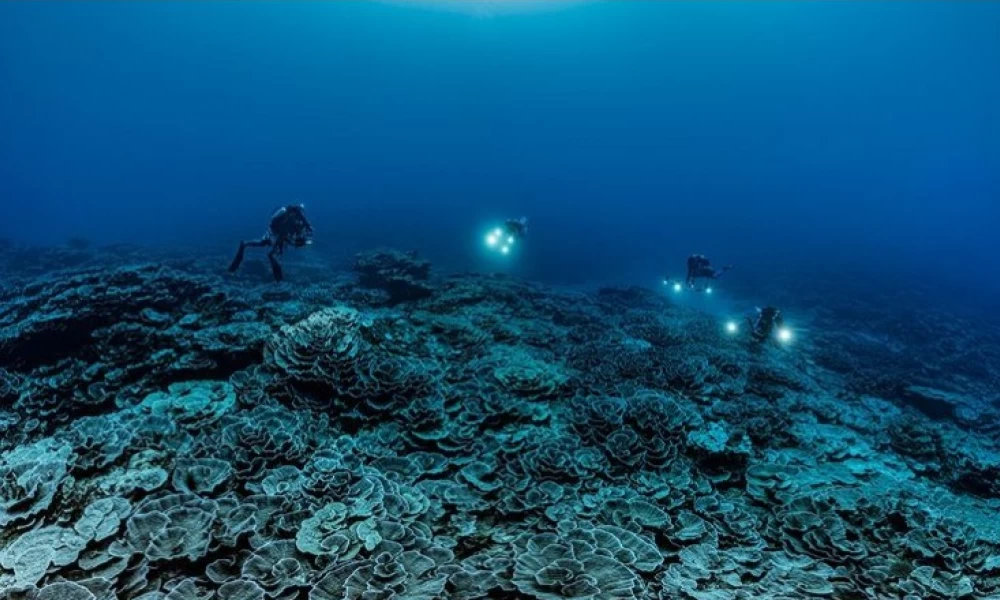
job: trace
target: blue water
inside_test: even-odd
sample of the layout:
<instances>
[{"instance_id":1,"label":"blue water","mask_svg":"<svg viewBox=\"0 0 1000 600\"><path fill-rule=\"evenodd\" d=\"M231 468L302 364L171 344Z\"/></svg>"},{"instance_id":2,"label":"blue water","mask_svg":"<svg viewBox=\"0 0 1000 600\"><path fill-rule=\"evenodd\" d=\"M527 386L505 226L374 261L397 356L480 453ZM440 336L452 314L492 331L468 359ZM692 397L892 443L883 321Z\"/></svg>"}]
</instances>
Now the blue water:
<instances>
[{"instance_id":1,"label":"blue water","mask_svg":"<svg viewBox=\"0 0 1000 600\"><path fill-rule=\"evenodd\" d=\"M506 269L527 277L570 283L623 279L649 282L699 250L722 262L737 262L760 278L766 266L791 260L942 282L989 293L1000 264L995 242L1000 206L1000 4L932 2L594 2L546 12L441 10L395 3L336 2L174 3L0 3L0 236L35 243L58 243L73 235L104 242L232 246L237 239L260 234L273 207L296 199L306 203L319 233L314 251L336 257L378 244L416 248L445 268ZM496 220L524 214L534 219L530 245L504 263L481 252L481 232Z\"/></svg>"}]
</instances>

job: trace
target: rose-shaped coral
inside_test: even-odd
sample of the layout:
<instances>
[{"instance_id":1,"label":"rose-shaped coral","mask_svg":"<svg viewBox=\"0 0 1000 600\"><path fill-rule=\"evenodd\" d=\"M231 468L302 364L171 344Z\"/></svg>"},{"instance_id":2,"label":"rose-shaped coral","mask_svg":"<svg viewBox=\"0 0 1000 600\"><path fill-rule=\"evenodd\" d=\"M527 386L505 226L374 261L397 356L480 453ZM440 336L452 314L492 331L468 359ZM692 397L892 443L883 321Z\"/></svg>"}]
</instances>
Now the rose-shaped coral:
<instances>
[{"instance_id":1,"label":"rose-shaped coral","mask_svg":"<svg viewBox=\"0 0 1000 600\"><path fill-rule=\"evenodd\" d=\"M496 359L503 364L494 369L493 373L495 378L503 390L514 395L528 399L535 400L550 398L558 395L569 380L568 375L558 366L535 359L521 351L507 351L500 354Z\"/></svg>"},{"instance_id":2,"label":"rose-shaped coral","mask_svg":"<svg viewBox=\"0 0 1000 600\"><path fill-rule=\"evenodd\" d=\"M635 431L626 426L611 434L604 446L605 451L612 462L631 470L642 467L645 462L646 454Z\"/></svg>"},{"instance_id":3,"label":"rose-shaped coral","mask_svg":"<svg viewBox=\"0 0 1000 600\"><path fill-rule=\"evenodd\" d=\"M117 542L111 554L124 557L136 553L142 554L151 562L184 559L194 561L207 554L212 534L212 524L216 517L218 506L216 502L188 494L176 494L143 501L128 520L124 543Z\"/></svg>"},{"instance_id":4,"label":"rose-shaped coral","mask_svg":"<svg viewBox=\"0 0 1000 600\"><path fill-rule=\"evenodd\" d=\"M436 365L415 356L420 342L411 325L395 319L376 320L351 308L340 306L322 310L293 325L286 325L269 340L264 358L297 390L314 404L333 406L343 411L384 412L429 393Z\"/></svg>"},{"instance_id":5,"label":"rose-shaped coral","mask_svg":"<svg viewBox=\"0 0 1000 600\"><path fill-rule=\"evenodd\" d=\"M177 461L172 477L172 484L179 492L185 492L210 495L223 485L232 476L232 468L228 462L216 459L203 458L199 459L181 458Z\"/></svg>"},{"instance_id":6,"label":"rose-shaped coral","mask_svg":"<svg viewBox=\"0 0 1000 600\"><path fill-rule=\"evenodd\" d=\"M571 404L569 418L573 431L584 440L592 444L602 444L607 438L622 427L624 414L627 407L626 401L618 398L604 397L587 397L574 400Z\"/></svg>"},{"instance_id":7,"label":"rose-shaped coral","mask_svg":"<svg viewBox=\"0 0 1000 600\"><path fill-rule=\"evenodd\" d=\"M349 560L355 557L364 545L364 540L359 537L358 530L373 532L375 525L373 520L366 520L363 524L355 523L355 527L351 528L349 509L346 505L339 503L332 503L325 506L303 522L296 538L296 546L300 552L320 556L330 556L338 560Z\"/></svg>"},{"instance_id":8,"label":"rose-shaped coral","mask_svg":"<svg viewBox=\"0 0 1000 600\"><path fill-rule=\"evenodd\" d=\"M592 600L603 600L635 597L639 581L637 575L620 561L583 540L564 540L555 534L539 534L521 541L516 559L513 581L520 592L544 600L558 600L566 598L576 598Z\"/></svg>"},{"instance_id":9,"label":"rose-shaped coral","mask_svg":"<svg viewBox=\"0 0 1000 600\"><path fill-rule=\"evenodd\" d=\"M305 556L296 551L295 543L287 540L271 541L255 550L252 555L242 566L242 578L253 582L265 591L268 597L277 598L297 588L303 588L309 584L313 575Z\"/></svg>"},{"instance_id":10,"label":"rose-shaped coral","mask_svg":"<svg viewBox=\"0 0 1000 600\"><path fill-rule=\"evenodd\" d=\"M49 508L66 474L71 449L67 446L61 446L48 442L41 442L35 445L20 448L6 455L0 462L0 528L29 520Z\"/></svg>"}]
</instances>

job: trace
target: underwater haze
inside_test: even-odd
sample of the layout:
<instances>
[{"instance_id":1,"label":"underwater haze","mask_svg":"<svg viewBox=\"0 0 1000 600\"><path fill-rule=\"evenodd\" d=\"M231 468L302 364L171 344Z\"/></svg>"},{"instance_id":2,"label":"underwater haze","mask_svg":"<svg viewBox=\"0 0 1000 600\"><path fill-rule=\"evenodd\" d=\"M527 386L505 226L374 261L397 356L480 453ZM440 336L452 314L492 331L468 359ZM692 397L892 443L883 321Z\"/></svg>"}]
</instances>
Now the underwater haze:
<instances>
[{"instance_id":1,"label":"underwater haze","mask_svg":"<svg viewBox=\"0 0 1000 600\"><path fill-rule=\"evenodd\" d=\"M1000 4L988 2L778 2L556 2L546 11L525 10L531 2L401 2L119 3L3 3L0 7L0 71L6 92L0 96L0 184L6 207L0 236L46 244L81 235L95 243L228 244L261 231L275 206L304 201L318 229L317 250L337 254L385 243L415 249L451 268L508 268L535 279L595 283L626 273L645 282L694 250L746 266L796 260L900 272L975 288L996 286L995 230L1000 222L1000 35ZM484 265L475 257L481 229L495 220L524 214L533 218L532 247L513 265Z\"/></svg>"},{"instance_id":2,"label":"underwater haze","mask_svg":"<svg viewBox=\"0 0 1000 600\"><path fill-rule=\"evenodd\" d=\"M0 600L1000 600L1000 325L1000 2L685 2L566 0L381 0L368 2L0 2Z\"/></svg>"}]
</instances>

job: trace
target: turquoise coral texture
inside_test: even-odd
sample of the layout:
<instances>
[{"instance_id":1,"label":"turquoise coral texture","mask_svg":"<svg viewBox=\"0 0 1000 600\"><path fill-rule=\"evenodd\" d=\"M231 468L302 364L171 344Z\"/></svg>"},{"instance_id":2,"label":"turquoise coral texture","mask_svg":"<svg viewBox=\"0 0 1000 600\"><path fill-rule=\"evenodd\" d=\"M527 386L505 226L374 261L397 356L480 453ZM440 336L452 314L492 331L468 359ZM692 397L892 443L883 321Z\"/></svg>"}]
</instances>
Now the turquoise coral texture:
<instances>
[{"instance_id":1,"label":"turquoise coral texture","mask_svg":"<svg viewBox=\"0 0 1000 600\"><path fill-rule=\"evenodd\" d=\"M815 598L1000 599L1000 428L995 361L1000 334L987 326L964 328L938 313L911 309L904 325L847 298L833 310L811 316L814 336L793 349L748 344L722 335L716 319L638 287L581 293L487 275L438 276L414 254L385 249L357 256L354 275L315 271L294 285L266 283L251 272L226 280L196 260L80 248L73 267L53 272L54 256L5 254L0 327L0 588L6 599L283 600L488 598L721 600ZM892 333L893 344L874 344L855 333L859 320ZM940 326L965 339L961 346L919 343Z\"/></svg>"}]
</instances>

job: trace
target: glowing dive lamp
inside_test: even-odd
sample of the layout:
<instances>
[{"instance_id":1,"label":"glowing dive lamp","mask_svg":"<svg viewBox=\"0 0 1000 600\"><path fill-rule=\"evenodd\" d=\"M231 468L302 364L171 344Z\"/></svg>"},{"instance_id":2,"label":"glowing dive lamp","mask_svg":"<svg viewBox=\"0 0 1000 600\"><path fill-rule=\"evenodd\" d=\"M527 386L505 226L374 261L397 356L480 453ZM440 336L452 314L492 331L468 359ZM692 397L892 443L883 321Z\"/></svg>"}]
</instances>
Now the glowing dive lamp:
<instances>
[{"instance_id":1,"label":"glowing dive lamp","mask_svg":"<svg viewBox=\"0 0 1000 600\"><path fill-rule=\"evenodd\" d=\"M505 255L509 254L513 245L516 241L516 237L507 232L501 227L497 227L489 232L485 237L485 242L487 246L496 250Z\"/></svg>"},{"instance_id":2,"label":"glowing dive lamp","mask_svg":"<svg viewBox=\"0 0 1000 600\"><path fill-rule=\"evenodd\" d=\"M787 343L791 341L793 336L791 330L786 327L783 327L778 330L776 335L779 341L783 343Z\"/></svg>"},{"instance_id":3,"label":"glowing dive lamp","mask_svg":"<svg viewBox=\"0 0 1000 600\"><path fill-rule=\"evenodd\" d=\"M725 327L727 333L731 334L736 334L738 331L738 324L734 321L727 322Z\"/></svg>"},{"instance_id":4,"label":"glowing dive lamp","mask_svg":"<svg viewBox=\"0 0 1000 600\"><path fill-rule=\"evenodd\" d=\"M676 293L680 293L681 292L683 288L681 284L679 283L674 283L673 287L673 291Z\"/></svg>"},{"instance_id":5,"label":"glowing dive lamp","mask_svg":"<svg viewBox=\"0 0 1000 600\"><path fill-rule=\"evenodd\" d=\"M713 292L713 288L709 287L708 286L705 290L706 294L711 295Z\"/></svg>"}]
</instances>

